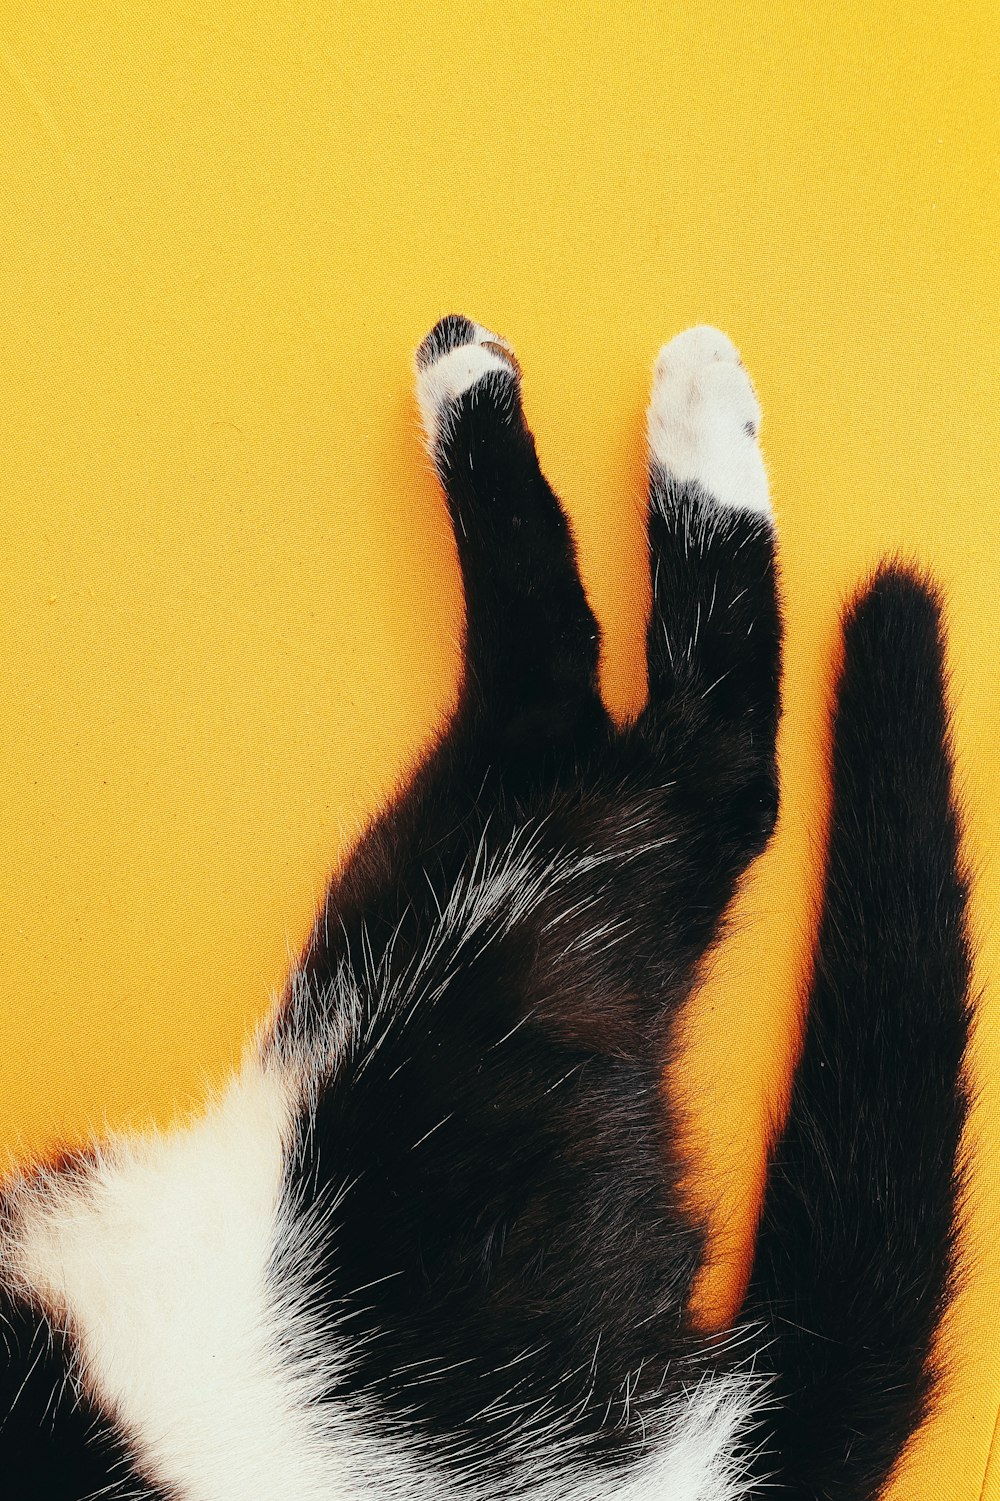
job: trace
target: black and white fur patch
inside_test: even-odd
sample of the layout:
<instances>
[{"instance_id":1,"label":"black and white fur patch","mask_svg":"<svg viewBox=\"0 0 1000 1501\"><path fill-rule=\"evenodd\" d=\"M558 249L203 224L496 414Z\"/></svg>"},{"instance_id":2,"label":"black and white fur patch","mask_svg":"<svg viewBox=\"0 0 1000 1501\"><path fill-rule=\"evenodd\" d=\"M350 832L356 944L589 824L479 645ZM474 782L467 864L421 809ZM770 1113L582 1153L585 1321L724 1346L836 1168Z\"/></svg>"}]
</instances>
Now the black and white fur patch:
<instances>
[{"instance_id":1,"label":"black and white fur patch","mask_svg":"<svg viewBox=\"0 0 1000 1501\"><path fill-rule=\"evenodd\" d=\"M780 642L773 529L755 393L732 343L715 329L690 329L660 351L649 409L650 702L634 725L611 723L597 693L598 631L579 580L568 522L540 470L520 402L521 371L507 342L461 317L440 322L416 352L418 396L429 447L452 515L466 593L465 672L459 707L439 745L337 874L271 1028L251 1045L238 1076L195 1122L168 1134L118 1140L7 1183L0 1208L0 1476L10 1501L362 1501L660 1501L743 1501L760 1496L875 1498L933 1396L933 1335L953 1281L969 967L957 822L951 794L937 601L905 569L885 569L851 611L834 738L835 795L828 884L810 1020L787 1127L778 1145L746 1311L727 1339L701 1333L689 1310L706 1236L683 1197L674 1116L661 1085L662 1062L736 886L776 821Z\"/></svg>"}]
</instances>

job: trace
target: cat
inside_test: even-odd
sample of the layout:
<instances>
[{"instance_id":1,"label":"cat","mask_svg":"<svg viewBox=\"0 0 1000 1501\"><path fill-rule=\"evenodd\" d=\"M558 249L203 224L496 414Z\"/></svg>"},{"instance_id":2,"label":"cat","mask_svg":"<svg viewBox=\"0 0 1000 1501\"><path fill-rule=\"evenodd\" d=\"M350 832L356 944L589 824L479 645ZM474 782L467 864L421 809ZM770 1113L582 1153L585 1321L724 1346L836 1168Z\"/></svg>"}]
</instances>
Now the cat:
<instances>
[{"instance_id":1,"label":"cat","mask_svg":"<svg viewBox=\"0 0 1000 1501\"><path fill-rule=\"evenodd\" d=\"M540 470L521 404L521 372L510 345L462 316L445 317L419 345L415 374L428 445L452 515L466 598L463 683L454 717L408 785L368 829L334 880L279 1008L231 1083L197 1120L169 1133L111 1140L8 1180L0 1205L0 1494L9 1501L431 1501L744 1501L758 1497L875 1499L934 1398L937 1323L957 1281L970 960L959 824L951 783L940 603L932 585L900 563L885 564L847 611L832 752L833 809L825 893L805 1035L787 1121L774 1149L749 1288L738 1326L723 1337L704 1332L690 1313L692 1287L706 1256L706 1230L684 1196L675 1111L661 1084L663 1059L741 877L776 824L781 635L773 524L754 388L731 341L713 328L688 329L660 351L649 410L649 701L633 724L613 724L598 693L599 632L578 575L569 524Z\"/></svg>"}]
</instances>

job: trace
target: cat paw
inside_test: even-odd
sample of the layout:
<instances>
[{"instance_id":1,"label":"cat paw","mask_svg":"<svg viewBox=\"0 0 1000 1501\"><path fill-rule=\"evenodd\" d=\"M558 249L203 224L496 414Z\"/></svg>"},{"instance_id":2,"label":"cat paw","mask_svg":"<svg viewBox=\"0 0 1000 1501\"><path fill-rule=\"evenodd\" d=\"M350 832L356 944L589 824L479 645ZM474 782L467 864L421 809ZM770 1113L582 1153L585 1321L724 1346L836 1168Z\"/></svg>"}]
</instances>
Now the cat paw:
<instances>
[{"instance_id":1,"label":"cat paw","mask_svg":"<svg viewBox=\"0 0 1000 1501\"><path fill-rule=\"evenodd\" d=\"M520 378L519 366L512 350L505 340L460 315L450 315L441 319L419 345L415 357L417 395L424 427L431 447L435 445L449 406L474 385L495 371Z\"/></svg>"},{"instance_id":2,"label":"cat paw","mask_svg":"<svg viewBox=\"0 0 1000 1501\"><path fill-rule=\"evenodd\" d=\"M680 333L660 350L654 369L654 379L648 414L648 440L652 460L679 483L696 483L721 506L770 516L771 511L766 471L757 438L762 413L754 389L733 343L720 330L700 325Z\"/></svg>"}]
</instances>

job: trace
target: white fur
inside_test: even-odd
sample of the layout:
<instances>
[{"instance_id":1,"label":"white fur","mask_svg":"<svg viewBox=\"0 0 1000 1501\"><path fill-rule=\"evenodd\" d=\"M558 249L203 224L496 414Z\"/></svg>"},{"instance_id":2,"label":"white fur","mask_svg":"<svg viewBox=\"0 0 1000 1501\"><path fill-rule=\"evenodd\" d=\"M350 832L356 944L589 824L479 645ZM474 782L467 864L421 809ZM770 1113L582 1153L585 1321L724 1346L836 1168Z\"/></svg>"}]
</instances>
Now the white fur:
<instances>
[{"instance_id":1,"label":"white fur","mask_svg":"<svg viewBox=\"0 0 1000 1501\"><path fill-rule=\"evenodd\" d=\"M131 1434L152 1476L192 1501L244 1501L248 1495L329 1501L309 1413L279 1355L267 1277L281 1205L284 1154L292 1123L292 1091L286 1076L251 1062L215 1108L189 1129L112 1144L84 1180L47 1176L25 1188L15 1200L19 1224L15 1269L49 1306L68 1318L79 1341L84 1379Z\"/></svg>"},{"instance_id":2,"label":"white fur","mask_svg":"<svg viewBox=\"0 0 1000 1501\"><path fill-rule=\"evenodd\" d=\"M771 512L766 471L757 439L762 411L734 344L717 329L700 326L682 332L662 348L656 362L648 418L648 440L653 459L679 482L696 482L722 506L769 516Z\"/></svg>"},{"instance_id":3,"label":"white fur","mask_svg":"<svg viewBox=\"0 0 1000 1501\"><path fill-rule=\"evenodd\" d=\"M448 406L479 381L494 371L510 373L516 369L514 362L506 358L502 351L510 348L503 339L478 325L474 325L474 341L450 350L427 366L417 371L417 395L428 443L432 452L445 425Z\"/></svg>"},{"instance_id":4,"label":"white fur","mask_svg":"<svg viewBox=\"0 0 1000 1501\"><path fill-rule=\"evenodd\" d=\"M68 1322L79 1344L81 1375L91 1393L131 1437L142 1466L180 1501L384 1501L460 1501L429 1450L366 1423L363 1407L320 1401L331 1375L350 1354L337 1330L319 1320L304 1291L342 1205L336 1201L308 1220L288 1200L283 1174L298 1102L311 1088L275 1056L254 1053L229 1089L198 1122L172 1133L114 1142L84 1174L45 1173L16 1185L10 1195L12 1238L2 1249L0 1270ZM753 1377L732 1375L702 1382L650 1423L644 1455L622 1472L582 1472L574 1462L572 1434L564 1418L526 1427L517 1470L500 1489L483 1482L461 1490L462 1501L488 1501L513 1493L534 1501L734 1501L745 1495L737 1444L760 1394ZM478 927L534 851L519 840L514 857L492 872L484 863L457 903Z\"/></svg>"}]
</instances>

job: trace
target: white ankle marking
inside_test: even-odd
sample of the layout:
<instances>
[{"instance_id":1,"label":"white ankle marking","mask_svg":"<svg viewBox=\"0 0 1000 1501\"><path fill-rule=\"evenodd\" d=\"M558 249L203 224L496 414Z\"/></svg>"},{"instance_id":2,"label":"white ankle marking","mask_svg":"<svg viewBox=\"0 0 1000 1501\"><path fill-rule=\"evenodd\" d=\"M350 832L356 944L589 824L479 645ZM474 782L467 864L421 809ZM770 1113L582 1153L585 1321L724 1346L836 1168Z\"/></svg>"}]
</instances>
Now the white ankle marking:
<instances>
[{"instance_id":1,"label":"white ankle marking","mask_svg":"<svg viewBox=\"0 0 1000 1501\"><path fill-rule=\"evenodd\" d=\"M507 347L505 341L478 325L474 325L475 341L449 350L433 362L417 372L417 393L424 428L432 452L441 431L447 407L475 384L494 371L510 373L516 368L512 360L506 359L501 351Z\"/></svg>"}]
</instances>

